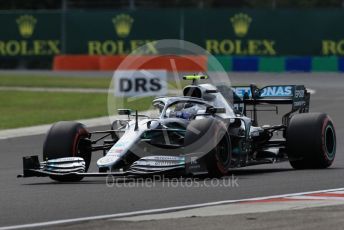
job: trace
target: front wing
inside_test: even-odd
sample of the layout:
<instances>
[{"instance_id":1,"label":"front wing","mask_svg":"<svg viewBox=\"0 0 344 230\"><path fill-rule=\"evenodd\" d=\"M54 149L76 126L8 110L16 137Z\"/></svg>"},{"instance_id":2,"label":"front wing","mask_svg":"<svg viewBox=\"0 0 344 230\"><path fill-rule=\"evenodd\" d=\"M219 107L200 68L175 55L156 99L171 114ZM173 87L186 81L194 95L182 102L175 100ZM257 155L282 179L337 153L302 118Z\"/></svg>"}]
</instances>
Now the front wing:
<instances>
[{"instance_id":1,"label":"front wing","mask_svg":"<svg viewBox=\"0 0 344 230\"><path fill-rule=\"evenodd\" d=\"M50 161L40 162L37 155L33 156L23 157L23 174L18 175L18 177L47 177L51 176L58 177L69 177L73 176L88 177L105 177L109 176L118 177L140 177L157 175L176 176L193 176L208 173L204 160L204 156L196 153L180 156L150 156L141 158L133 163L127 170L123 171L99 172L93 172L91 173L85 172L85 163L82 158L74 157L55 159Z\"/></svg>"}]
</instances>

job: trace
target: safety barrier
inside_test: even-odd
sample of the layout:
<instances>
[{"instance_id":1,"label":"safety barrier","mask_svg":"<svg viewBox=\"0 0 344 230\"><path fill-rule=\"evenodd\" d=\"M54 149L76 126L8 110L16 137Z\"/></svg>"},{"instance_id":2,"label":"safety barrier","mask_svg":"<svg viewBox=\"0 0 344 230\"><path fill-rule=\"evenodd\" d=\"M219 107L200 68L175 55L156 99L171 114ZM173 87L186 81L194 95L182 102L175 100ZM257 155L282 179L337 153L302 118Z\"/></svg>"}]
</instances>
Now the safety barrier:
<instances>
[{"instance_id":1,"label":"safety barrier","mask_svg":"<svg viewBox=\"0 0 344 230\"><path fill-rule=\"evenodd\" d=\"M59 55L54 58L53 70L90 70L111 71L117 69L124 69L128 70L135 69L165 69L168 71L179 71L188 72L207 71L207 63L208 57L200 55L198 56L187 55L177 56L160 56L156 55L144 56L97 56L69 55ZM123 62L124 58L127 61Z\"/></svg>"},{"instance_id":2,"label":"safety barrier","mask_svg":"<svg viewBox=\"0 0 344 230\"><path fill-rule=\"evenodd\" d=\"M118 69L165 69L169 71L197 72L202 71L213 71L256 72L344 72L344 57L331 56L327 57L262 57L250 56L246 57L234 56L205 56L201 55L163 56L156 55L138 56L120 56L74 55L58 55L54 57L53 70L77 70L86 71L90 70L97 71L112 71ZM123 62L124 58L127 61Z\"/></svg>"}]
</instances>

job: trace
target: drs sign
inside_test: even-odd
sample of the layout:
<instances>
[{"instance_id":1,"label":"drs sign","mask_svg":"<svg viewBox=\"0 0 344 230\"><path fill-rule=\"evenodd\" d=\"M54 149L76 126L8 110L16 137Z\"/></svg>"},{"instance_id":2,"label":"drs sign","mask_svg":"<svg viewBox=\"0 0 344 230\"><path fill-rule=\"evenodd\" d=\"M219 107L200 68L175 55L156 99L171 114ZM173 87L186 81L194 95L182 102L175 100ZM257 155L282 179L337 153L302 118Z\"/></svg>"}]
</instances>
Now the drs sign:
<instances>
[{"instance_id":1,"label":"drs sign","mask_svg":"<svg viewBox=\"0 0 344 230\"><path fill-rule=\"evenodd\" d=\"M139 70L137 71L116 71L114 74L114 85L115 89L114 94L119 97L136 97L155 96L159 96L166 95L168 91L167 88L167 72L164 70Z\"/></svg>"}]
</instances>

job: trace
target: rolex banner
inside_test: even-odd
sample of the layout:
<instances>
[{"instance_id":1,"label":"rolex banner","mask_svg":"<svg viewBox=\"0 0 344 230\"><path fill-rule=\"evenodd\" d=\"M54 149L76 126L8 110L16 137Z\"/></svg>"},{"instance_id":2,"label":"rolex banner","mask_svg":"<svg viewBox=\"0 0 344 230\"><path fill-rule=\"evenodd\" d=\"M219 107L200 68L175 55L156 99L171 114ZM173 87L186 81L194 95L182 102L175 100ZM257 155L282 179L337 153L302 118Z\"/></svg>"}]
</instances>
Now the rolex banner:
<instances>
[{"instance_id":1,"label":"rolex banner","mask_svg":"<svg viewBox=\"0 0 344 230\"><path fill-rule=\"evenodd\" d=\"M344 28L340 25L344 18L344 10L260 10L224 9L188 9L184 10L172 9L160 9L158 10L111 11L75 11L43 13L31 11L15 12L0 12L0 23L2 30L0 34L0 58L33 57L49 57L60 54L121 55L130 53L140 46L152 42L140 54L159 54L153 41L163 39L182 39L195 43L214 55L247 56L323 56L344 55Z\"/></svg>"},{"instance_id":2,"label":"rolex banner","mask_svg":"<svg viewBox=\"0 0 344 230\"><path fill-rule=\"evenodd\" d=\"M93 55L107 55L126 54L131 52L139 47L155 40L166 39L180 39L180 13L176 10L168 10L164 11L160 10L140 10L129 12L98 11L92 12L72 12L67 15L67 53L85 53ZM153 46L148 46L144 54L156 54L157 52Z\"/></svg>"},{"instance_id":3,"label":"rolex banner","mask_svg":"<svg viewBox=\"0 0 344 230\"><path fill-rule=\"evenodd\" d=\"M1 28L0 39L0 57L12 58L23 57L43 57L56 55L61 53L61 13L39 13L23 12L21 13L0 13L0 24Z\"/></svg>"}]
</instances>

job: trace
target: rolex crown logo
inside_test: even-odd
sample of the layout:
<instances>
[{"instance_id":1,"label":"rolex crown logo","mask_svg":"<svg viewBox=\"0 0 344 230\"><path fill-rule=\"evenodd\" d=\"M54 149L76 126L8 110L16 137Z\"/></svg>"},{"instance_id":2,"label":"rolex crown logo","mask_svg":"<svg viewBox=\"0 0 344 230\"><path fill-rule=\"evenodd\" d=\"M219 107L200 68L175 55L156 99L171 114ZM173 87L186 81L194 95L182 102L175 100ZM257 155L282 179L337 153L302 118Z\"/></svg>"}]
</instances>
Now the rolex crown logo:
<instances>
[{"instance_id":1,"label":"rolex crown logo","mask_svg":"<svg viewBox=\"0 0 344 230\"><path fill-rule=\"evenodd\" d=\"M18 25L19 32L24 38L28 38L31 37L34 31L35 27L35 25L37 21L33 16L29 15L24 15L22 16L18 17L16 21Z\"/></svg>"},{"instance_id":2,"label":"rolex crown logo","mask_svg":"<svg viewBox=\"0 0 344 230\"><path fill-rule=\"evenodd\" d=\"M115 17L114 17L112 21L114 25L115 30L118 36L122 38L128 36L131 30L132 24L134 22L133 18L129 15L125 14L120 14Z\"/></svg>"},{"instance_id":3,"label":"rolex crown logo","mask_svg":"<svg viewBox=\"0 0 344 230\"><path fill-rule=\"evenodd\" d=\"M252 20L247 14L241 13L239 13L230 18L235 33L238 37L242 37L246 35L248 31L250 24Z\"/></svg>"}]
</instances>

